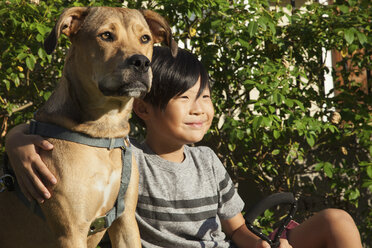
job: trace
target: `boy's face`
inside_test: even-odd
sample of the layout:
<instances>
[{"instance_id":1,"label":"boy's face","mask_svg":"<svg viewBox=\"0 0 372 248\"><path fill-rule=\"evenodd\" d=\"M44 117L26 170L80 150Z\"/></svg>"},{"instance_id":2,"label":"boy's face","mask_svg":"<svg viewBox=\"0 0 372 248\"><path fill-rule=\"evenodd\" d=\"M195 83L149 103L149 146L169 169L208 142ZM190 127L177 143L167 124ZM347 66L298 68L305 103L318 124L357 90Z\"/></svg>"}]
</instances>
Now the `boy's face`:
<instances>
[{"instance_id":1,"label":"boy's face","mask_svg":"<svg viewBox=\"0 0 372 248\"><path fill-rule=\"evenodd\" d=\"M210 90L206 87L200 96L197 99L197 94L200 87L200 77L195 85L181 95L173 97L168 103L165 110L161 110L157 108L150 106L149 120L145 120L147 131L147 138L156 138L160 142L166 142L170 145L181 145L199 142L203 137L211 125L214 114L214 110L210 94Z\"/></svg>"}]
</instances>

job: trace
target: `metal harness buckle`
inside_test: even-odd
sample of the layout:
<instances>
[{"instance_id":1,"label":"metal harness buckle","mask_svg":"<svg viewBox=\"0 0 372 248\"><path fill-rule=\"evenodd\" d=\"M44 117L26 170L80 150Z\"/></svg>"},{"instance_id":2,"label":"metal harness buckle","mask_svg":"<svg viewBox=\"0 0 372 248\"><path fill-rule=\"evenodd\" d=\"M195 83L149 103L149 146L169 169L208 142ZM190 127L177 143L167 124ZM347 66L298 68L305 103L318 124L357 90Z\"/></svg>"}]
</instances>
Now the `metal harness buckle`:
<instances>
[{"instance_id":1,"label":"metal harness buckle","mask_svg":"<svg viewBox=\"0 0 372 248\"><path fill-rule=\"evenodd\" d=\"M106 216L102 216L95 219L90 226L88 233L88 236L104 230L107 228L105 217Z\"/></svg>"}]
</instances>

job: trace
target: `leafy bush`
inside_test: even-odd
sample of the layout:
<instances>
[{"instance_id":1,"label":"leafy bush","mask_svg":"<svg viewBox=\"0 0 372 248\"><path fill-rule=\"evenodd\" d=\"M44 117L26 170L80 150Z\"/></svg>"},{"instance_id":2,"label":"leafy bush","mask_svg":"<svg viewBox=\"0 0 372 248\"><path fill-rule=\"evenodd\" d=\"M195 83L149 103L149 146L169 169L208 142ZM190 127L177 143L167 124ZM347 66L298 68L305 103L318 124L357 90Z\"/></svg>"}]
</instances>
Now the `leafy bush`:
<instances>
[{"instance_id":1,"label":"leafy bush","mask_svg":"<svg viewBox=\"0 0 372 248\"><path fill-rule=\"evenodd\" d=\"M372 189L372 154L371 81L369 75L367 91L360 90L360 84L352 80L351 73L358 74L364 69L371 72L371 7L368 0L338 1L333 5L308 4L298 9L276 5L280 2L250 1L204 0L158 0L154 1L129 1L124 4L134 8L145 7L154 9L168 18L174 29L176 38L200 57L208 69L214 84L215 122L203 143L213 148L239 184L239 190L248 205L262 196L279 191L294 191L299 199L299 209L296 217L300 222L316 211L328 207L343 208L351 214L359 227L365 247L372 243L369 233L372 227L371 193ZM75 5L100 5L121 6L120 1L40 1L39 5L30 4L26 1L0 1L0 16L2 20L0 31L0 47L2 52L0 66L0 103L2 120L2 137L6 134L6 124L10 127L29 119L37 108L49 95L61 73L63 55L69 44L68 39L63 39L54 55L46 55L41 43L64 7ZM344 56L337 71L325 66L321 48L340 51ZM324 93L324 74L330 71L333 77L336 91L334 97ZM18 112L20 107L32 102L31 107ZM264 217L266 223L270 223L271 214L266 213Z\"/></svg>"}]
</instances>

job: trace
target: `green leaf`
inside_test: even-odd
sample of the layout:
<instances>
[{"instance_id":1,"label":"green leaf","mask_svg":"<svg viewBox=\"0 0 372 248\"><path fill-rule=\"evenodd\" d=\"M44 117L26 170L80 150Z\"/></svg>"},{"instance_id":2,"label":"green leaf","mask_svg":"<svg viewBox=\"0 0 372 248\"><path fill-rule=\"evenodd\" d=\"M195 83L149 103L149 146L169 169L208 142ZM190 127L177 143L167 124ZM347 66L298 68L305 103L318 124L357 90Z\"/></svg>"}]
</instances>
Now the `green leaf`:
<instances>
[{"instance_id":1,"label":"green leaf","mask_svg":"<svg viewBox=\"0 0 372 248\"><path fill-rule=\"evenodd\" d=\"M35 63L33 59L29 57L27 57L26 60L26 64L28 68L28 69L32 71L34 69Z\"/></svg>"},{"instance_id":2,"label":"green leaf","mask_svg":"<svg viewBox=\"0 0 372 248\"><path fill-rule=\"evenodd\" d=\"M266 31L267 29L267 24L266 26L267 20L267 18L265 17L260 17L257 21L260 26L262 27L263 31Z\"/></svg>"},{"instance_id":3,"label":"green leaf","mask_svg":"<svg viewBox=\"0 0 372 248\"><path fill-rule=\"evenodd\" d=\"M41 34L37 34L36 36L36 40L39 42L41 42L45 39L44 38Z\"/></svg>"},{"instance_id":4,"label":"green leaf","mask_svg":"<svg viewBox=\"0 0 372 248\"><path fill-rule=\"evenodd\" d=\"M358 197L359 199L360 193L358 189L353 189L355 190L350 190L348 195L348 199L351 200L356 200Z\"/></svg>"},{"instance_id":5,"label":"green leaf","mask_svg":"<svg viewBox=\"0 0 372 248\"><path fill-rule=\"evenodd\" d=\"M237 130L237 131L236 135L239 140L242 140L244 137L244 132L240 130Z\"/></svg>"},{"instance_id":6,"label":"green leaf","mask_svg":"<svg viewBox=\"0 0 372 248\"><path fill-rule=\"evenodd\" d=\"M263 120L263 117L261 116L257 116L253 119L252 128L256 130L258 128L259 128Z\"/></svg>"},{"instance_id":7,"label":"green leaf","mask_svg":"<svg viewBox=\"0 0 372 248\"><path fill-rule=\"evenodd\" d=\"M324 163L322 162L320 163L315 164L314 170L316 171L320 171L324 166Z\"/></svg>"},{"instance_id":8,"label":"green leaf","mask_svg":"<svg viewBox=\"0 0 372 248\"><path fill-rule=\"evenodd\" d=\"M38 50L38 54L39 58L42 58L40 59L45 60L46 55L47 55L44 49L40 48Z\"/></svg>"},{"instance_id":9,"label":"green leaf","mask_svg":"<svg viewBox=\"0 0 372 248\"><path fill-rule=\"evenodd\" d=\"M264 215L265 218L271 218L272 217L274 213L273 212L269 210L265 210Z\"/></svg>"},{"instance_id":10,"label":"green leaf","mask_svg":"<svg viewBox=\"0 0 372 248\"><path fill-rule=\"evenodd\" d=\"M49 28L43 25L37 24L36 27L39 33L43 36L47 33L49 32Z\"/></svg>"},{"instance_id":11,"label":"green leaf","mask_svg":"<svg viewBox=\"0 0 372 248\"><path fill-rule=\"evenodd\" d=\"M278 149L276 149L272 151L272 155L278 155L280 152L280 150Z\"/></svg>"},{"instance_id":12,"label":"green leaf","mask_svg":"<svg viewBox=\"0 0 372 248\"><path fill-rule=\"evenodd\" d=\"M364 188L370 188L371 191L372 187L371 189L372 186L372 180L367 179L369 180L364 180L362 186Z\"/></svg>"},{"instance_id":13,"label":"green leaf","mask_svg":"<svg viewBox=\"0 0 372 248\"><path fill-rule=\"evenodd\" d=\"M275 35L276 33L276 27L274 23L270 22L269 21L268 25L272 33L272 35Z\"/></svg>"},{"instance_id":14,"label":"green leaf","mask_svg":"<svg viewBox=\"0 0 372 248\"><path fill-rule=\"evenodd\" d=\"M14 81L15 86L18 87L20 84L20 80L18 76L16 76L13 81Z\"/></svg>"},{"instance_id":15,"label":"green leaf","mask_svg":"<svg viewBox=\"0 0 372 248\"><path fill-rule=\"evenodd\" d=\"M291 154L288 154L285 161L286 163L286 164L290 165L293 161L293 156L292 158Z\"/></svg>"},{"instance_id":16,"label":"green leaf","mask_svg":"<svg viewBox=\"0 0 372 248\"><path fill-rule=\"evenodd\" d=\"M211 22L211 26L214 27L218 28L221 24L221 20L220 19L216 19L218 20L215 20Z\"/></svg>"},{"instance_id":17,"label":"green leaf","mask_svg":"<svg viewBox=\"0 0 372 248\"><path fill-rule=\"evenodd\" d=\"M269 108L269 112L271 113L275 113L276 112L276 108L275 108L272 106L267 107Z\"/></svg>"},{"instance_id":18,"label":"green leaf","mask_svg":"<svg viewBox=\"0 0 372 248\"><path fill-rule=\"evenodd\" d=\"M337 132L337 127L336 127L333 125L329 125L328 128L331 132L331 133L335 133L336 130Z\"/></svg>"},{"instance_id":19,"label":"green leaf","mask_svg":"<svg viewBox=\"0 0 372 248\"><path fill-rule=\"evenodd\" d=\"M262 123L263 123L265 127L271 127L272 123L272 120L271 119L267 117L263 117L263 119Z\"/></svg>"},{"instance_id":20,"label":"green leaf","mask_svg":"<svg viewBox=\"0 0 372 248\"><path fill-rule=\"evenodd\" d=\"M228 149L233 152L236 148L236 144L228 144Z\"/></svg>"},{"instance_id":21,"label":"green leaf","mask_svg":"<svg viewBox=\"0 0 372 248\"><path fill-rule=\"evenodd\" d=\"M351 28L349 29L344 30L344 37L348 44L352 44L354 40L355 36L354 38L354 30Z\"/></svg>"},{"instance_id":22,"label":"green leaf","mask_svg":"<svg viewBox=\"0 0 372 248\"><path fill-rule=\"evenodd\" d=\"M361 45L365 45L363 44L367 43L368 39L366 35L365 34L360 32L356 32L358 39Z\"/></svg>"},{"instance_id":23,"label":"green leaf","mask_svg":"<svg viewBox=\"0 0 372 248\"><path fill-rule=\"evenodd\" d=\"M236 59L236 61L240 59L240 51L238 50L234 59L235 61Z\"/></svg>"},{"instance_id":24,"label":"green leaf","mask_svg":"<svg viewBox=\"0 0 372 248\"><path fill-rule=\"evenodd\" d=\"M18 54L16 58L21 61L29 55L27 54L22 52Z\"/></svg>"},{"instance_id":25,"label":"green leaf","mask_svg":"<svg viewBox=\"0 0 372 248\"><path fill-rule=\"evenodd\" d=\"M48 91L46 92L44 92L43 97L45 101L48 100L49 97L51 96L52 92Z\"/></svg>"},{"instance_id":26,"label":"green leaf","mask_svg":"<svg viewBox=\"0 0 372 248\"><path fill-rule=\"evenodd\" d=\"M273 133L274 138L277 139L280 137L280 132L278 130L274 130Z\"/></svg>"},{"instance_id":27,"label":"green leaf","mask_svg":"<svg viewBox=\"0 0 372 248\"><path fill-rule=\"evenodd\" d=\"M238 40L241 45L246 48L249 48L250 46L249 42L248 42L244 40L239 38Z\"/></svg>"},{"instance_id":28,"label":"green leaf","mask_svg":"<svg viewBox=\"0 0 372 248\"><path fill-rule=\"evenodd\" d=\"M286 98L284 101L287 106L291 108L292 106L293 108L294 102L294 101L290 99Z\"/></svg>"},{"instance_id":29,"label":"green leaf","mask_svg":"<svg viewBox=\"0 0 372 248\"><path fill-rule=\"evenodd\" d=\"M6 79L3 80L3 81L5 84L7 91L11 90L10 89L10 81Z\"/></svg>"},{"instance_id":30,"label":"green leaf","mask_svg":"<svg viewBox=\"0 0 372 248\"><path fill-rule=\"evenodd\" d=\"M331 163L327 162L325 162L323 168L325 174L330 178L334 177L333 176L333 165Z\"/></svg>"},{"instance_id":31,"label":"green leaf","mask_svg":"<svg viewBox=\"0 0 372 248\"><path fill-rule=\"evenodd\" d=\"M0 16L1 16L9 11L5 8L4 9L0 9Z\"/></svg>"},{"instance_id":32,"label":"green leaf","mask_svg":"<svg viewBox=\"0 0 372 248\"><path fill-rule=\"evenodd\" d=\"M306 111L305 110L303 103L297 100L293 100L300 108L302 111Z\"/></svg>"},{"instance_id":33,"label":"green leaf","mask_svg":"<svg viewBox=\"0 0 372 248\"><path fill-rule=\"evenodd\" d=\"M283 101L283 97L284 99L283 95L278 92L275 92L273 96L274 96L274 100L277 105L281 105Z\"/></svg>"},{"instance_id":34,"label":"green leaf","mask_svg":"<svg viewBox=\"0 0 372 248\"><path fill-rule=\"evenodd\" d=\"M256 83L255 81L251 80L246 80L245 79L244 84L253 85L257 84Z\"/></svg>"},{"instance_id":35,"label":"green leaf","mask_svg":"<svg viewBox=\"0 0 372 248\"><path fill-rule=\"evenodd\" d=\"M372 166L368 166L366 170L368 177L372 179Z\"/></svg>"},{"instance_id":36,"label":"green leaf","mask_svg":"<svg viewBox=\"0 0 372 248\"><path fill-rule=\"evenodd\" d=\"M348 13L349 11L349 7L345 5L339 5L338 8L344 13Z\"/></svg>"},{"instance_id":37,"label":"green leaf","mask_svg":"<svg viewBox=\"0 0 372 248\"><path fill-rule=\"evenodd\" d=\"M306 140L308 144L312 147L314 146L315 142L314 136L310 133L306 133Z\"/></svg>"},{"instance_id":38,"label":"green leaf","mask_svg":"<svg viewBox=\"0 0 372 248\"><path fill-rule=\"evenodd\" d=\"M257 30L258 25L256 21L250 21L248 25L248 32L251 38L252 37L253 37Z\"/></svg>"}]
</instances>

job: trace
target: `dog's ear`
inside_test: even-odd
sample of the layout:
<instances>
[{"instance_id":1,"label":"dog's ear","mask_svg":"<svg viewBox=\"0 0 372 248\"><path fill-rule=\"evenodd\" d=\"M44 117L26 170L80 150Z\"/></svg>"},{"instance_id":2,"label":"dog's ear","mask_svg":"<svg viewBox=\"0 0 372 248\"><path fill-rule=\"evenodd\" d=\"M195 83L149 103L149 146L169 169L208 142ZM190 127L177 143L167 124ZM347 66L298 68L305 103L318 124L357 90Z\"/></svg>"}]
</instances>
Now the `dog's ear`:
<instances>
[{"instance_id":1,"label":"dog's ear","mask_svg":"<svg viewBox=\"0 0 372 248\"><path fill-rule=\"evenodd\" d=\"M173 38L171 29L168 23L162 16L155 12L150 10L140 10L149 26L152 33L154 39L154 43L158 43L163 42L168 46L172 49L171 50L173 57L176 57L178 50L178 46L176 42L175 42Z\"/></svg>"},{"instance_id":2,"label":"dog's ear","mask_svg":"<svg viewBox=\"0 0 372 248\"><path fill-rule=\"evenodd\" d=\"M60 34L63 33L70 38L77 33L87 14L88 7L73 7L64 10L60 16L56 24L51 32L44 42L44 47L48 55L52 53L56 47Z\"/></svg>"}]
</instances>

